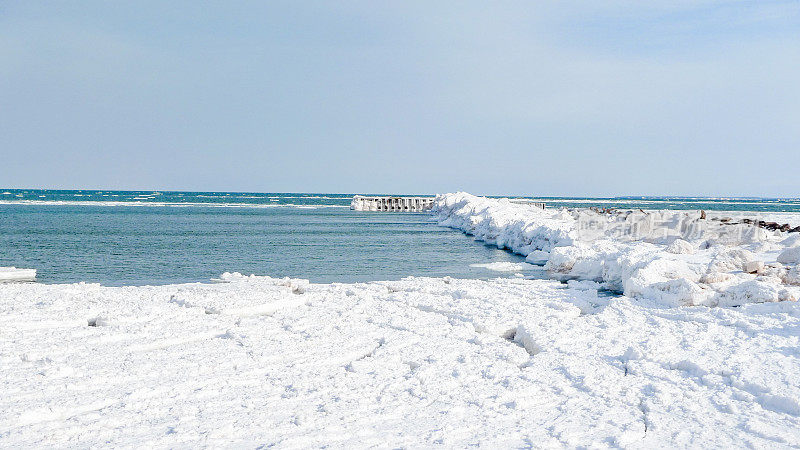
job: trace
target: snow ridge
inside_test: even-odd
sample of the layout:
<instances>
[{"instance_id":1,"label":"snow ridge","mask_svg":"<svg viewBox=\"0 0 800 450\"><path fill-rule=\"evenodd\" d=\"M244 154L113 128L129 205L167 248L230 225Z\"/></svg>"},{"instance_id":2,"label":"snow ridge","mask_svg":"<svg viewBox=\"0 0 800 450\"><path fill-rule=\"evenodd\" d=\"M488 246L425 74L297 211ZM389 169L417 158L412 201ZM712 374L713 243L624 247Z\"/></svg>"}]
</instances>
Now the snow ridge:
<instances>
[{"instance_id":1,"label":"snow ridge","mask_svg":"<svg viewBox=\"0 0 800 450\"><path fill-rule=\"evenodd\" d=\"M668 307L691 305L718 306L738 306L742 304L797 300L800 296L800 278L797 267L800 262L800 238L778 231L773 232L745 225L729 225L707 220L698 212L670 211L634 211L613 215L584 210L544 210L502 199L490 199L463 193L438 195L433 210L441 225L459 229L481 240L526 256L530 263L543 263L553 278L595 281L605 288L618 291L651 306Z\"/></svg>"}]
</instances>

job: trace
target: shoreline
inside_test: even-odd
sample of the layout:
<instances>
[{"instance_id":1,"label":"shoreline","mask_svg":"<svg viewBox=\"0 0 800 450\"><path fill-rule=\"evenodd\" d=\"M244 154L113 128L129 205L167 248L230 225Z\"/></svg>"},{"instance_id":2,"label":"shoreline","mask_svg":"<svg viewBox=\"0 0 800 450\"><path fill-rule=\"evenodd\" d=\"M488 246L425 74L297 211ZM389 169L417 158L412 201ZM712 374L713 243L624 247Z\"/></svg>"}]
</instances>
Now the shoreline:
<instances>
[{"instance_id":1,"label":"shoreline","mask_svg":"<svg viewBox=\"0 0 800 450\"><path fill-rule=\"evenodd\" d=\"M779 231L729 226L699 219L699 213L666 211L618 217L563 210L545 210L459 193L439 196L433 212L441 225L459 229L490 245L518 253L560 279L419 277L357 283L311 283L307 280L226 273L208 283L108 287L97 284L1 283L0 288L0 364L4 367L0 405L0 442L10 446L260 446L303 447L330 446L465 447L579 446L672 447L800 446L800 306L795 251L800 258L800 239ZM525 267L517 263L474 263L483 268L509 274ZM607 295L614 288L625 295Z\"/></svg>"}]
</instances>

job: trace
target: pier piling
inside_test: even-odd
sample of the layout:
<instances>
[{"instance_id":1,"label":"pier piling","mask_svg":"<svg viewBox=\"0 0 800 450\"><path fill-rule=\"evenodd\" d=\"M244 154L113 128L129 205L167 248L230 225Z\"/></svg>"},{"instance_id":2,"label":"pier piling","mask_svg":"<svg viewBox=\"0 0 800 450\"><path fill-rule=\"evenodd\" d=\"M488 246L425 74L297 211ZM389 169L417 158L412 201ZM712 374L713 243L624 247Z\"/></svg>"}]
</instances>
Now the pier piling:
<instances>
[{"instance_id":1,"label":"pier piling","mask_svg":"<svg viewBox=\"0 0 800 450\"><path fill-rule=\"evenodd\" d=\"M384 197L355 195L351 203L351 210L362 211L410 212L420 212L429 210L433 207L434 197L408 197L388 196Z\"/></svg>"}]
</instances>

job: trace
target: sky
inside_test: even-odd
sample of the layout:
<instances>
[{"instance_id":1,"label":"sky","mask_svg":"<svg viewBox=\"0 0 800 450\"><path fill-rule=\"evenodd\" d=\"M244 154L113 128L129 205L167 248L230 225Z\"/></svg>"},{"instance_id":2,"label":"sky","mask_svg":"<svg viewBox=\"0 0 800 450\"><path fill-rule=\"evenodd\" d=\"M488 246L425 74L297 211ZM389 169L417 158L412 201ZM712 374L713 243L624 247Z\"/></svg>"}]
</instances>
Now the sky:
<instances>
[{"instance_id":1,"label":"sky","mask_svg":"<svg viewBox=\"0 0 800 450\"><path fill-rule=\"evenodd\" d=\"M655 195L800 197L800 0L788 1L508 1L289 1L49 2L0 0L0 188L123 189L267 192L434 193L461 191L490 195L573 196Z\"/></svg>"}]
</instances>

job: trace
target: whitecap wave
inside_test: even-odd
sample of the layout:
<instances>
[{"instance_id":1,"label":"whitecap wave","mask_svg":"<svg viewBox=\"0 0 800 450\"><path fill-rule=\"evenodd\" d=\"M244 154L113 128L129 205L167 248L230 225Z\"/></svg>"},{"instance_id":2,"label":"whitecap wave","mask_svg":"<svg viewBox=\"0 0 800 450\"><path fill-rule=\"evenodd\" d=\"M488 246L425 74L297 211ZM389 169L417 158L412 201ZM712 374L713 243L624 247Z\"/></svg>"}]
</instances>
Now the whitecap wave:
<instances>
[{"instance_id":1,"label":"whitecap wave","mask_svg":"<svg viewBox=\"0 0 800 450\"><path fill-rule=\"evenodd\" d=\"M349 205L324 204L314 205L292 204L293 203L279 204L227 203L181 202L183 203L167 202L129 201L89 201L67 200L0 200L0 205L54 206L90 206L113 207L180 207L233 208L300 208L305 209L328 208L349 208Z\"/></svg>"}]
</instances>

